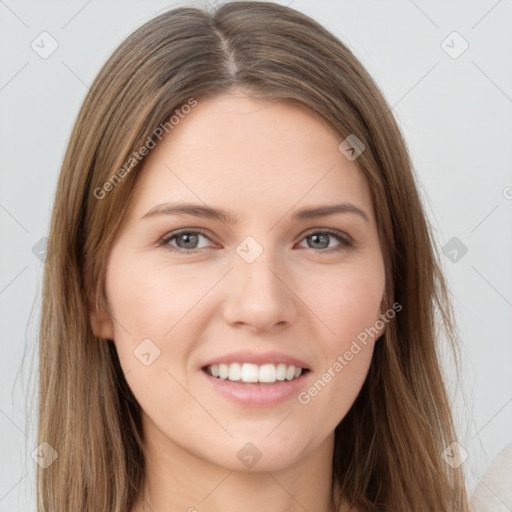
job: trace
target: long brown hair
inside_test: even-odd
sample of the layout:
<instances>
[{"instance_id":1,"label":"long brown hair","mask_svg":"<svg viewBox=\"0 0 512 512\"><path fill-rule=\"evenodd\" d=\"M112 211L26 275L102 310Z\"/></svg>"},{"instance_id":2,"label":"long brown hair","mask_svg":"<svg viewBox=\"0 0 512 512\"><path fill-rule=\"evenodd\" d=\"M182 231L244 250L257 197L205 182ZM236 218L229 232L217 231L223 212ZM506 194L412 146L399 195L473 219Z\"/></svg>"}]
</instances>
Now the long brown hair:
<instances>
[{"instance_id":1,"label":"long brown hair","mask_svg":"<svg viewBox=\"0 0 512 512\"><path fill-rule=\"evenodd\" d=\"M133 157L176 110L191 101L240 89L268 101L291 101L310 108L334 127L341 141L353 133L367 147L356 161L369 182L386 266L386 303L399 303L403 307L377 343L366 382L349 412L336 428L333 473L343 496L362 511L386 510L396 512L468 512L462 469L448 466L440 454L456 439L436 343L442 328L455 346L457 340L447 290L406 147L388 104L370 76L346 46L314 20L290 8L269 2L230 2L211 11L189 7L175 8L145 23L120 45L98 74L78 114L59 177L49 235L54 254L45 263L40 334L39 407L38 443L47 442L59 456L47 469L38 468L38 512L126 512L131 510L143 485L144 473L140 408L126 382L112 341L98 338L91 327L90 310L105 303L105 263L114 236L128 204L142 163Z\"/></svg>"}]
</instances>

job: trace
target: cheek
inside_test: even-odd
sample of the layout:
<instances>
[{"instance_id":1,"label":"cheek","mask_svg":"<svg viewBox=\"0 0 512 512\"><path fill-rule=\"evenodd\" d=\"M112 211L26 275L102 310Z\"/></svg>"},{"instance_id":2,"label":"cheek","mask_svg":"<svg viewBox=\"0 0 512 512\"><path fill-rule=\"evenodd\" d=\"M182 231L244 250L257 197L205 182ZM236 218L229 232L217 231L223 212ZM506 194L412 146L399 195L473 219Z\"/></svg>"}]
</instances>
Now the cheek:
<instances>
[{"instance_id":1,"label":"cheek","mask_svg":"<svg viewBox=\"0 0 512 512\"><path fill-rule=\"evenodd\" d=\"M169 332L194 306L208 290L211 284L201 279L193 278L187 278L180 266L167 266L148 258L134 256L133 258L119 258L114 252L107 276L107 287L112 314L119 324L117 328L120 336L125 335L126 331L135 333L139 336L152 337L159 339L170 336Z\"/></svg>"},{"instance_id":2,"label":"cheek","mask_svg":"<svg viewBox=\"0 0 512 512\"><path fill-rule=\"evenodd\" d=\"M185 382L184 370L188 356L193 346L187 340L186 332L193 337L187 329L191 328L187 315L208 289L206 284L188 280L184 280L183 271L148 263L142 258L123 258L113 251L107 272L107 288L111 314L114 319L114 343L127 382L132 392L144 411L151 417L158 417L162 409L163 401L172 399L173 408L186 410L189 405L190 397L178 383ZM173 416L167 412L166 421L172 422Z\"/></svg>"},{"instance_id":3,"label":"cheek","mask_svg":"<svg viewBox=\"0 0 512 512\"><path fill-rule=\"evenodd\" d=\"M317 370L317 379L312 388L308 389L300 402L306 405L311 401L316 401L314 408L318 408L318 413L328 417L328 409L336 403L337 416L332 420L340 421L352 404L365 380L371 361L375 343L385 328L385 324L380 320L379 313L385 287L385 277L383 264L379 261L345 268L338 268L335 275L325 276L316 283L314 295L310 295L311 303L315 304L315 313L329 329L323 329L324 335L319 337L323 359L321 367Z\"/></svg>"},{"instance_id":4,"label":"cheek","mask_svg":"<svg viewBox=\"0 0 512 512\"><path fill-rule=\"evenodd\" d=\"M219 278L215 272L209 274L198 272L196 268L175 265L135 255L131 257L121 251L113 252L107 270L107 291L114 324L114 341L120 362L132 391L145 410L159 411L158 390L166 390L167 396L172 396L175 407L185 407L190 396L185 393L179 383L187 386L194 373L189 373L191 356L196 347L196 342L206 328L210 317L205 310L209 297L208 292Z\"/></svg>"},{"instance_id":5,"label":"cheek","mask_svg":"<svg viewBox=\"0 0 512 512\"><path fill-rule=\"evenodd\" d=\"M315 305L313 310L328 328L324 340L329 340L329 352L332 356L332 351L346 350L350 346L350 342L367 329L375 325L379 317L381 304L385 288L385 277L383 265L381 261L371 263L341 267L334 273L323 276L316 276L314 287L310 287L310 302Z\"/></svg>"}]
</instances>

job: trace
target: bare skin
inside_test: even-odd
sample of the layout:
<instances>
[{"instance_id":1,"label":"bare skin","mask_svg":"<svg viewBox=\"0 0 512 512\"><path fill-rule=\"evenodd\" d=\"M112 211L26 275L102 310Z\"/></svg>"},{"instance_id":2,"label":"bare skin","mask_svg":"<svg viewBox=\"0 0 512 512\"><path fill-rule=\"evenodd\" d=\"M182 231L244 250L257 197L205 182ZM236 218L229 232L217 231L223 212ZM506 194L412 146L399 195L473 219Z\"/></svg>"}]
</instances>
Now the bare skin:
<instances>
[{"instance_id":1,"label":"bare skin","mask_svg":"<svg viewBox=\"0 0 512 512\"><path fill-rule=\"evenodd\" d=\"M332 462L334 430L354 402L367 375L377 334L337 371L332 368L338 357L350 351L355 337L378 320L385 287L384 265L368 186L355 161L348 161L338 149L341 138L315 114L287 103L256 101L239 92L200 102L147 157L126 214L116 235L107 263L105 309L91 318L98 335L114 340L128 384L141 405L147 463L145 486L132 512L195 511L349 511L346 502L336 508L332 490ZM258 353L275 350L307 362L310 371L301 391L305 393L330 368L331 379L306 403L296 394L272 406L254 407L233 402L208 385L202 368L207 360L246 348ZM232 223L211 218L166 214L143 216L158 204L179 202L226 209L237 221ZM334 204L349 203L364 213L346 211L315 218L293 218L297 210ZM250 441L262 456L251 468L243 464L237 454ZM147 367L133 353L143 340L151 340L146 351L161 351ZM236 250L247 237L253 237L248 251L263 250L250 264ZM192 236L167 236L184 228ZM335 229L342 238L324 232Z\"/></svg>"}]
</instances>

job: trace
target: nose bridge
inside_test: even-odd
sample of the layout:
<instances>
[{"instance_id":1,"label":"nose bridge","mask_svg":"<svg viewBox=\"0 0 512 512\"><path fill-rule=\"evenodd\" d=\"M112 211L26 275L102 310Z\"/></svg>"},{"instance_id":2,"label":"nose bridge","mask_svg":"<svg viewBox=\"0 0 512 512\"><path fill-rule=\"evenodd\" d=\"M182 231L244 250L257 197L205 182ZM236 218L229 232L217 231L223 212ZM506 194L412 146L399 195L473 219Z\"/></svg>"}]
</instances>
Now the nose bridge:
<instances>
[{"instance_id":1,"label":"nose bridge","mask_svg":"<svg viewBox=\"0 0 512 512\"><path fill-rule=\"evenodd\" d=\"M236 247L237 258L235 264L235 273L245 289L250 289L253 294L258 295L263 294L263 298L269 300L277 294L279 295L279 289L284 286L276 276L277 268L281 268L275 248L271 246L271 236L259 237L260 242L254 236L248 236Z\"/></svg>"},{"instance_id":2,"label":"nose bridge","mask_svg":"<svg viewBox=\"0 0 512 512\"><path fill-rule=\"evenodd\" d=\"M236 248L236 257L231 275L230 294L228 320L252 324L260 328L267 328L276 323L291 320L292 302L291 293L285 284L287 277L279 275L284 267L278 260L279 257L274 247L267 246L271 237L261 237L259 242L255 237L247 236Z\"/></svg>"}]
</instances>

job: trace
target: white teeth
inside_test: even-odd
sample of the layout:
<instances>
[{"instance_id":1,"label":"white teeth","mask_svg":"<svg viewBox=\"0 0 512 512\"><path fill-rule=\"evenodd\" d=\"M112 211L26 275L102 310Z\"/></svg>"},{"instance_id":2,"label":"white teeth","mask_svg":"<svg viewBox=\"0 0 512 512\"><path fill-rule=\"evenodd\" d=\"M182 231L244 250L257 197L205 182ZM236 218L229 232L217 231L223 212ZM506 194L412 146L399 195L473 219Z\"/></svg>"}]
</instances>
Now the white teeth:
<instances>
[{"instance_id":1,"label":"white teeth","mask_svg":"<svg viewBox=\"0 0 512 512\"><path fill-rule=\"evenodd\" d=\"M229 370L228 379L232 381L237 381L241 379L241 368L240 364L236 363L229 365Z\"/></svg>"},{"instance_id":2,"label":"white teeth","mask_svg":"<svg viewBox=\"0 0 512 512\"><path fill-rule=\"evenodd\" d=\"M228 376L229 372L228 365L224 364L219 364L219 375L220 379L226 379Z\"/></svg>"},{"instance_id":3,"label":"white teeth","mask_svg":"<svg viewBox=\"0 0 512 512\"><path fill-rule=\"evenodd\" d=\"M239 363L225 364L221 363L212 365L207 367L207 372L213 376L224 380L239 381L250 383L262 382L263 383L273 383L277 381L292 380L298 378L302 373L302 368L291 365L289 366L281 362L277 365L271 364L266 364L259 366L255 364L247 363Z\"/></svg>"},{"instance_id":4,"label":"white teeth","mask_svg":"<svg viewBox=\"0 0 512 512\"><path fill-rule=\"evenodd\" d=\"M285 380L286 376L286 364L282 363L281 363L277 365L276 370L276 379L280 381L281 381Z\"/></svg>"},{"instance_id":5,"label":"white teeth","mask_svg":"<svg viewBox=\"0 0 512 512\"><path fill-rule=\"evenodd\" d=\"M276 380L276 370L275 365L271 364L266 364L259 367L259 381L262 382L275 382Z\"/></svg>"},{"instance_id":6,"label":"white teeth","mask_svg":"<svg viewBox=\"0 0 512 512\"><path fill-rule=\"evenodd\" d=\"M247 364L247 363L242 365L241 370L241 380L244 382L258 382L258 366L254 364Z\"/></svg>"}]
</instances>

